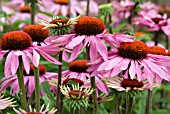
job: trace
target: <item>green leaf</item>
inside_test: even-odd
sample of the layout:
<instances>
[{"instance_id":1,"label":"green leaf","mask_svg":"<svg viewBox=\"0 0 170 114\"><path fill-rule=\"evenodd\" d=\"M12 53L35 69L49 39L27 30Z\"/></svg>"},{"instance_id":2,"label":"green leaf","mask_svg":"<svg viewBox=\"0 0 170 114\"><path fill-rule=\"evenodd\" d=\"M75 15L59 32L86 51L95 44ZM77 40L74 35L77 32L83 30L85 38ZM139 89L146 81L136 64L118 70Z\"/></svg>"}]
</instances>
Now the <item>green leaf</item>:
<instances>
[{"instance_id":1,"label":"green leaf","mask_svg":"<svg viewBox=\"0 0 170 114\"><path fill-rule=\"evenodd\" d=\"M52 91L51 93L50 87L47 81L42 83L41 82L40 89L44 92L45 92L48 97L54 102L56 101L53 99Z\"/></svg>"}]
</instances>

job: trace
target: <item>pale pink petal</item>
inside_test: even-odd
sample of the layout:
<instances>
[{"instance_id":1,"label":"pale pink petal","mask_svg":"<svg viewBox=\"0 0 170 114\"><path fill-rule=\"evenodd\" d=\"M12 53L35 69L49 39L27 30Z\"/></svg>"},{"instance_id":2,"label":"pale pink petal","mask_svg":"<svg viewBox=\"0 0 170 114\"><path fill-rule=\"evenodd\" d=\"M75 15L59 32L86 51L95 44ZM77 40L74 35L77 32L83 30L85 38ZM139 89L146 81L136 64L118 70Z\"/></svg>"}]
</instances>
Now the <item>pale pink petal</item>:
<instances>
[{"instance_id":1,"label":"pale pink petal","mask_svg":"<svg viewBox=\"0 0 170 114\"><path fill-rule=\"evenodd\" d=\"M4 71L5 77L9 77L11 73L11 62L13 54L13 51L10 51L7 56L4 68Z\"/></svg>"},{"instance_id":2,"label":"pale pink petal","mask_svg":"<svg viewBox=\"0 0 170 114\"><path fill-rule=\"evenodd\" d=\"M102 92L107 93L108 93L108 90L105 84L104 84L96 75L95 80L97 83L96 85L98 89L100 89Z\"/></svg>"},{"instance_id":3,"label":"pale pink petal","mask_svg":"<svg viewBox=\"0 0 170 114\"><path fill-rule=\"evenodd\" d=\"M40 55L33 49L33 61L32 61L34 65L34 66L38 68L40 59Z\"/></svg>"},{"instance_id":4,"label":"pale pink petal","mask_svg":"<svg viewBox=\"0 0 170 114\"><path fill-rule=\"evenodd\" d=\"M84 35L82 36L78 36L72 39L72 40L68 45L68 47L72 49L72 48L81 43L82 43L83 39L84 41L85 36Z\"/></svg>"},{"instance_id":5,"label":"pale pink petal","mask_svg":"<svg viewBox=\"0 0 170 114\"><path fill-rule=\"evenodd\" d=\"M131 64L129 70L129 74L132 80L133 78L134 80L135 74L135 70L136 72L134 60L131 60Z\"/></svg>"},{"instance_id":6,"label":"pale pink petal","mask_svg":"<svg viewBox=\"0 0 170 114\"><path fill-rule=\"evenodd\" d=\"M74 47L70 57L70 60L69 58L67 62L71 62L71 61L75 60L80 53L80 50L82 46L82 43L80 43L80 44Z\"/></svg>"},{"instance_id":7,"label":"pale pink petal","mask_svg":"<svg viewBox=\"0 0 170 114\"><path fill-rule=\"evenodd\" d=\"M30 70L30 62L28 57L24 51L22 55L23 65L24 63L24 68L27 74L29 74Z\"/></svg>"},{"instance_id":8,"label":"pale pink petal","mask_svg":"<svg viewBox=\"0 0 170 114\"><path fill-rule=\"evenodd\" d=\"M94 38L96 37L93 36L89 36L90 38L90 52L89 56L90 54L90 59L91 61L95 61L96 60L98 55L96 47L96 43L94 42Z\"/></svg>"},{"instance_id":9,"label":"pale pink petal","mask_svg":"<svg viewBox=\"0 0 170 114\"><path fill-rule=\"evenodd\" d=\"M11 60L11 69L12 75L15 75L17 71L19 64L18 56L15 55L15 52L14 52L12 57Z\"/></svg>"},{"instance_id":10,"label":"pale pink petal","mask_svg":"<svg viewBox=\"0 0 170 114\"><path fill-rule=\"evenodd\" d=\"M107 58L108 60L108 53L107 48L104 42L99 38L94 38L96 45L97 50L106 62Z\"/></svg>"},{"instance_id":11,"label":"pale pink petal","mask_svg":"<svg viewBox=\"0 0 170 114\"><path fill-rule=\"evenodd\" d=\"M56 59L52 57L48 54L38 49L35 50L37 51L47 60L52 63L60 65L63 64L57 60Z\"/></svg>"}]
</instances>

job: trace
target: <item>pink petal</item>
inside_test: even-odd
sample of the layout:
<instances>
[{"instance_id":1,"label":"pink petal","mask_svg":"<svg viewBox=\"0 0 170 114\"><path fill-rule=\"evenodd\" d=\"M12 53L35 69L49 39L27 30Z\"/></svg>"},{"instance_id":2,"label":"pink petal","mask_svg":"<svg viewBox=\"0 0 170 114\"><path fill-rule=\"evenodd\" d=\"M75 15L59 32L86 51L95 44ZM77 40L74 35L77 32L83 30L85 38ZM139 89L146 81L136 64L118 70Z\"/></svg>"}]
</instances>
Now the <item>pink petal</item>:
<instances>
[{"instance_id":1,"label":"pink petal","mask_svg":"<svg viewBox=\"0 0 170 114\"><path fill-rule=\"evenodd\" d=\"M136 71L135 66L134 60L131 60L131 64L129 70L129 74L132 80L133 78L134 80L135 74L135 69Z\"/></svg>"},{"instance_id":2,"label":"pink petal","mask_svg":"<svg viewBox=\"0 0 170 114\"><path fill-rule=\"evenodd\" d=\"M35 86L34 82L35 84L34 80L34 76L29 76L28 85L28 93L27 94L29 98L32 94L35 88Z\"/></svg>"},{"instance_id":3,"label":"pink petal","mask_svg":"<svg viewBox=\"0 0 170 114\"><path fill-rule=\"evenodd\" d=\"M19 64L18 56L15 55L15 53L14 51L11 61L11 69L12 75L15 75L17 71Z\"/></svg>"},{"instance_id":4,"label":"pink petal","mask_svg":"<svg viewBox=\"0 0 170 114\"><path fill-rule=\"evenodd\" d=\"M108 58L108 53L107 48L104 42L99 38L94 38L96 45L97 50L101 55L104 59L106 61Z\"/></svg>"},{"instance_id":5,"label":"pink petal","mask_svg":"<svg viewBox=\"0 0 170 114\"><path fill-rule=\"evenodd\" d=\"M34 65L34 66L38 68L39 63L40 59L40 55L33 49L33 61L32 61Z\"/></svg>"},{"instance_id":6,"label":"pink petal","mask_svg":"<svg viewBox=\"0 0 170 114\"><path fill-rule=\"evenodd\" d=\"M22 55L23 65L24 63L24 69L25 69L27 74L29 74L30 70L30 63L29 59L26 54L25 51Z\"/></svg>"},{"instance_id":7,"label":"pink petal","mask_svg":"<svg viewBox=\"0 0 170 114\"><path fill-rule=\"evenodd\" d=\"M10 51L7 56L5 64L4 71L5 77L9 77L11 73L11 62L13 54L13 51Z\"/></svg>"},{"instance_id":8,"label":"pink petal","mask_svg":"<svg viewBox=\"0 0 170 114\"><path fill-rule=\"evenodd\" d=\"M95 61L98 55L96 47L96 44L94 40L95 37L94 36L90 36L90 52L89 56L90 54L90 59L91 61Z\"/></svg>"},{"instance_id":9,"label":"pink petal","mask_svg":"<svg viewBox=\"0 0 170 114\"><path fill-rule=\"evenodd\" d=\"M84 41L85 36L84 35L82 36L78 36L72 39L72 40L68 45L68 47L72 49L72 48L81 43L82 43L83 39Z\"/></svg>"}]
</instances>

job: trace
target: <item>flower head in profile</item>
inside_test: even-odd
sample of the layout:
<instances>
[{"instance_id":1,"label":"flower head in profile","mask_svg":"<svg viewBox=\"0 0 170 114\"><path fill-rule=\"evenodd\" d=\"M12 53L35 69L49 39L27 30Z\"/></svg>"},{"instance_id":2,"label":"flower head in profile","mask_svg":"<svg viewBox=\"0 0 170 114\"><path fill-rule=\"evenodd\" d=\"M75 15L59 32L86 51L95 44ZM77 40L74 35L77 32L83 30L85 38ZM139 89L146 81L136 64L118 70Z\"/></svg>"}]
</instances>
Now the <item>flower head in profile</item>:
<instances>
[{"instance_id":1,"label":"flower head in profile","mask_svg":"<svg viewBox=\"0 0 170 114\"><path fill-rule=\"evenodd\" d=\"M89 104L88 101L88 97L93 93L93 89L90 87L83 88L82 85L80 88L79 84L75 84L75 85L72 84L71 88L68 86L63 85L63 86L60 87L60 91L64 94L62 95L65 95L66 99L65 101L67 105L71 108L75 110L78 109L80 109L80 107L87 108L88 108Z\"/></svg>"},{"instance_id":2,"label":"flower head in profile","mask_svg":"<svg viewBox=\"0 0 170 114\"><path fill-rule=\"evenodd\" d=\"M45 105L43 104L41 107L40 111L38 112L37 113L36 109L32 109L32 108L30 105L29 108L30 111L28 112L20 108L18 109L20 110L18 110L14 108L13 108L16 113L19 114L55 114L56 111L57 113L57 109L53 108L54 109L49 110L49 103L45 109L44 108Z\"/></svg>"},{"instance_id":3,"label":"flower head in profile","mask_svg":"<svg viewBox=\"0 0 170 114\"><path fill-rule=\"evenodd\" d=\"M2 98L5 96L1 95L0 96L0 110L2 110L8 107L14 107L16 105L14 105L16 101L12 101L14 100L9 98L10 97L6 98Z\"/></svg>"},{"instance_id":4,"label":"flower head in profile","mask_svg":"<svg viewBox=\"0 0 170 114\"><path fill-rule=\"evenodd\" d=\"M30 71L28 74L24 68L23 67L24 81L24 86L28 87L27 90L27 96L30 97L34 91L35 89L34 74L34 66L32 63L30 66ZM5 90L8 86L12 86L11 87L10 93L13 95L14 95L19 92L19 86L17 76L14 76L16 75L10 77L4 78L3 78L0 90L1 91ZM39 70L40 78L39 76L40 83L41 85L41 83L46 81L47 80L54 78L57 76L57 73L55 73L47 72L45 67L43 65L39 65Z\"/></svg>"},{"instance_id":5,"label":"flower head in profile","mask_svg":"<svg viewBox=\"0 0 170 114\"><path fill-rule=\"evenodd\" d=\"M135 91L148 90L148 89L152 90L153 88L157 86L157 84L155 83L151 85L147 82L149 81L144 80L146 81L139 81L136 79L128 79L127 77L127 79L116 76L116 77L109 78L105 78L103 79L107 86L110 88L114 89L118 91L122 91L126 92Z\"/></svg>"},{"instance_id":6,"label":"flower head in profile","mask_svg":"<svg viewBox=\"0 0 170 114\"><path fill-rule=\"evenodd\" d=\"M68 33L68 30L71 30L72 25L76 24L77 20L81 17L79 16L72 18L68 19L70 18L62 18L57 16L53 16L53 18L51 19L47 17L47 19L45 20L39 20L39 24L45 26L44 29L49 28L53 31L57 33L57 35L61 35L66 34L67 31Z\"/></svg>"},{"instance_id":7,"label":"flower head in profile","mask_svg":"<svg viewBox=\"0 0 170 114\"><path fill-rule=\"evenodd\" d=\"M44 47L34 46L32 44L32 38L27 33L20 31L13 31L11 32L6 33L1 37L0 44L0 59L2 59L7 53L7 56L5 64L4 72L5 76L9 77L11 74L14 75L15 75L19 65L19 58L23 59L22 60L27 73L29 73L30 67L30 59L36 68L37 67L38 67L40 59L40 54L49 61L53 63L60 64L62 64L56 60L56 59L52 57L41 49Z\"/></svg>"}]
</instances>

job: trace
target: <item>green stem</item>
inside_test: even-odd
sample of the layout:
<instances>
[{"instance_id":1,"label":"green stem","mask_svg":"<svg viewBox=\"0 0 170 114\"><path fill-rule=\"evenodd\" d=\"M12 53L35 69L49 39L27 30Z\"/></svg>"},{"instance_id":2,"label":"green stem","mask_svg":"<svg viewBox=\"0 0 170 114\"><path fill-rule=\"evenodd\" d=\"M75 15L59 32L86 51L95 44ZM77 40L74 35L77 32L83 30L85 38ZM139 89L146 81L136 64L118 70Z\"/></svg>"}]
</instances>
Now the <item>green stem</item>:
<instances>
[{"instance_id":1,"label":"green stem","mask_svg":"<svg viewBox=\"0 0 170 114\"><path fill-rule=\"evenodd\" d=\"M69 18L71 17L71 5L70 0L68 0L68 6Z\"/></svg>"},{"instance_id":2,"label":"green stem","mask_svg":"<svg viewBox=\"0 0 170 114\"><path fill-rule=\"evenodd\" d=\"M125 109L125 114L129 114L129 99L127 94L126 92L126 96L125 100L126 98Z\"/></svg>"},{"instance_id":3,"label":"green stem","mask_svg":"<svg viewBox=\"0 0 170 114\"><path fill-rule=\"evenodd\" d=\"M36 5L36 4L34 0L32 0L31 5L31 23L33 26L34 22L35 15L36 7L35 9Z\"/></svg>"},{"instance_id":4,"label":"green stem","mask_svg":"<svg viewBox=\"0 0 170 114\"><path fill-rule=\"evenodd\" d=\"M133 97L129 97L129 114L133 113L132 112L133 106Z\"/></svg>"},{"instance_id":5,"label":"green stem","mask_svg":"<svg viewBox=\"0 0 170 114\"><path fill-rule=\"evenodd\" d=\"M87 5L86 10L87 8L86 12L86 16L89 16L89 10L90 0L87 0Z\"/></svg>"},{"instance_id":6,"label":"green stem","mask_svg":"<svg viewBox=\"0 0 170 114\"><path fill-rule=\"evenodd\" d=\"M56 108L59 110L57 112L59 112L59 114L62 114L63 105L62 101L62 97L61 94L62 96L60 89L62 78L62 65L58 65L58 84L57 91L57 95ZM62 55L63 51L60 51L59 56L59 62L62 62ZM57 114L58 113L56 113L56 114Z\"/></svg>"},{"instance_id":7,"label":"green stem","mask_svg":"<svg viewBox=\"0 0 170 114\"><path fill-rule=\"evenodd\" d=\"M159 45L158 44L159 38L159 32L155 32L154 35L154 39L153 39L155 43L155 46Z\"/></svg>"},{"instance_id":8,"label":"green stem","mask_svg":"<svg viewBox=\"0 0 170 114\"><path fill-rule=\"evenodd\" d=\"M93 89L94 90L92 95L93 99L92 97L93 101L93 104L94 108L93 106L94 110L94 114L98 114L98 103L97 98L96 89L95 76L94 76L90 78L91 84L91 86Z\"/></svg>"},{"instance_id":9,"label":"green stem","mask_svg":"<svg viewBox=\"0 0 170 114\"><path fill-rule=\"evenodd\" d=\"M152 114L152 92L153 91L149 90L148 91L147 101L145 102L147 102L146 105L147 103L146 108L146 114Z\"/></svg>"},{"instance_id":10,"label":"green stem","mask_svg":"<svg viewBox=\"0 0 170 114\"><path fill-rule=\"evenodd\" d=\"M169 47L169 38L170 37L166 36L166 49L170 48Z\"/></svg>"},{"instance_id":11,"label":"green stem","mask_svg":"<svg viewBox=\"0 0 170 114\"><path fill-rule=\"evenodd\" d=\"M36 111L39 111L40 109L40 91L39 78L40 74L39 73L39 68L35 67L34 68L34 75L35 89L35 95L36 107Z\"/></svg>"},{"instance_id":12,"label":"green stem","mask_svg":"<svg viewBox=\"0 0 170 114\"><path fill-rule=\"evenodd\" d=\"M23 58L19 57L19 66L17 72L17 76L20 90L20 97L21 105L24 110L27 110L26 105L26 93L24 85L24 81L22 69L22 59Z\"/></svg>"},{"instance_id":13,"label":"green stem","mask_svg":"<svg viewBox=\"0 0 170 114\"><path fill-rule=\"evenodd\" d=\"M114 110L115 108L115 114L119 114L119 106L118 97L118 93L116 93L115 95L114 106L115 104Z\"/></svg>"},{"instance_id":14,"label":"green stem","mask_svg":"<svg viewBox=\"0 0 170 114\"><path fill-rule=\"evenodd\" d=\"M93 90L92 96L93 102L94 114L98 114L98 103L97 98L96 89L95 76L94 76L90 78L91 86L94 91ZM86 47L86 52L87 60L90 60L89 53L89 47Z\"/></svg>"}]
</instances>

